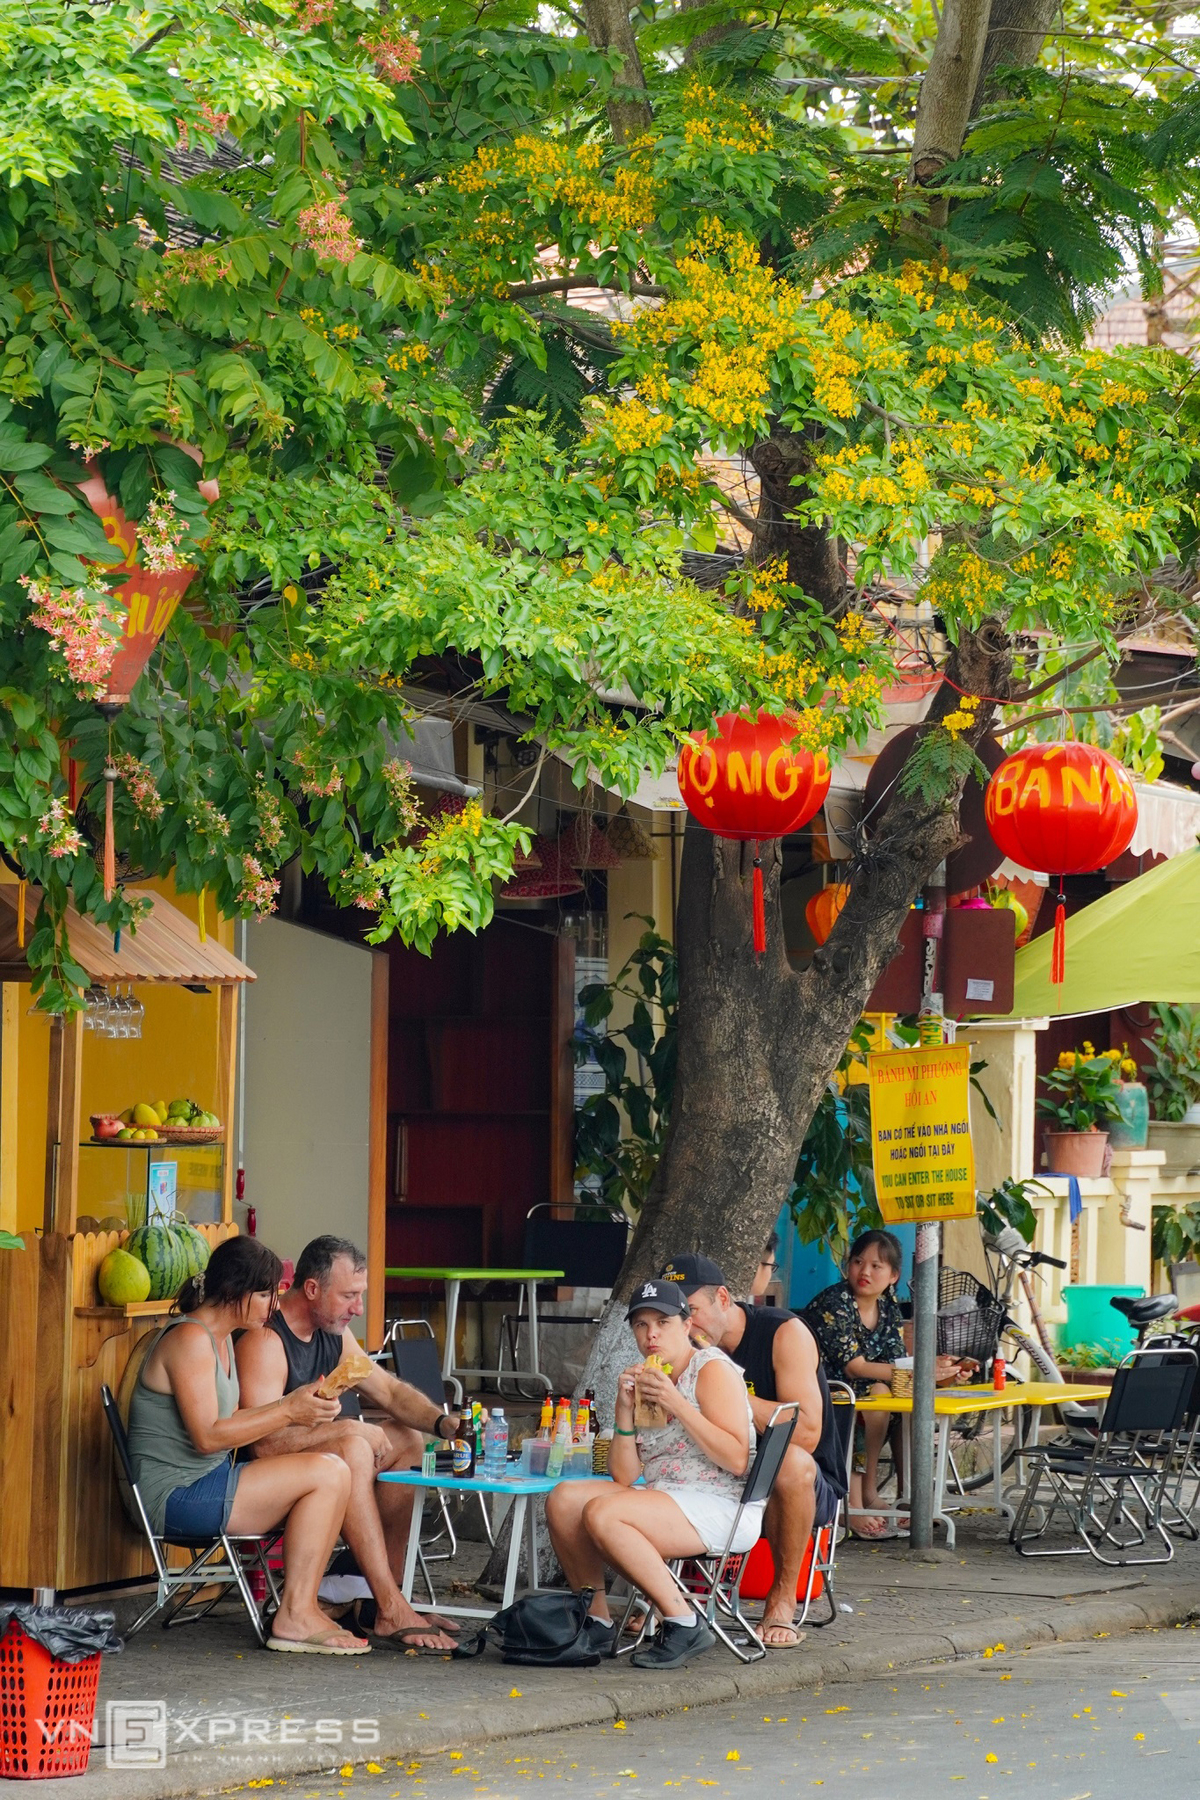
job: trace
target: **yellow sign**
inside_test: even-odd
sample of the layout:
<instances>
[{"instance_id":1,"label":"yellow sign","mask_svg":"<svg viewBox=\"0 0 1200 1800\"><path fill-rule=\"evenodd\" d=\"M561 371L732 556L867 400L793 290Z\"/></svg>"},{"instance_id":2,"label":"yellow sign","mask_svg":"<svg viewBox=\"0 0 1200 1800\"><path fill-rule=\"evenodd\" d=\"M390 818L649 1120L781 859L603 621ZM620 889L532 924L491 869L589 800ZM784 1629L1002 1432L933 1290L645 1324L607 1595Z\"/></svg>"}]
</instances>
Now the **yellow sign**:
<instances>
[{"instance_id":1,"label":"yellow sign","mask_svg":"<svg viewBox=\"0 0 1200 1800\"><path fill-rule=\"evenodd\" d=\"M873 1162L878 1205L883 1219L890 1224L976 1216L974 1169L969 1116L969 1048L968 1044L870 1053L868 1060L871 1107Z\"/></svg>"}]
</instances>

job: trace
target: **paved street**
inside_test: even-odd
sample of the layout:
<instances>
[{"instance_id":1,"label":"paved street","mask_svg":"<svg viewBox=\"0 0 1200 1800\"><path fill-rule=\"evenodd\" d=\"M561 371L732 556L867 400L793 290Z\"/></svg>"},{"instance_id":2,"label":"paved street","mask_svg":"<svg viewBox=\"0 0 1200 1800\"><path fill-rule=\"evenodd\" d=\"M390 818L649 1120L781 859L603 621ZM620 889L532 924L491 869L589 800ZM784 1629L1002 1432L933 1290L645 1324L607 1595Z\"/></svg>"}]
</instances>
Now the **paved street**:
<instances>
[{"instance_id":1,"label":"paved street","mask_svg":"<svg viewBox=\"0 0 1200 1800\"><path fill-rule=\"evenodd\" d=\"M809 1690L759 1706L719 1706L617 1726L597 1725L500 1743L485 1751L416 1760L326 1784L302 1778L287 1784L306 1800L389 1800L400 1793L426 1800L461 1800L464 1790L482 1800L516 1800L538 1781L565 1783L580 1796L611 1796L614 1790L706 1789L705 1800L742 1800L774 1790L821 1789L824 1800L937 1800L960 1794L964 1800L1120 1800L1149 1792L1193 1792L1200 1765L1200 1637L1193 1626L1078 1644L1063 1644L903 1676Z\"/></svg>"}]
</instances>

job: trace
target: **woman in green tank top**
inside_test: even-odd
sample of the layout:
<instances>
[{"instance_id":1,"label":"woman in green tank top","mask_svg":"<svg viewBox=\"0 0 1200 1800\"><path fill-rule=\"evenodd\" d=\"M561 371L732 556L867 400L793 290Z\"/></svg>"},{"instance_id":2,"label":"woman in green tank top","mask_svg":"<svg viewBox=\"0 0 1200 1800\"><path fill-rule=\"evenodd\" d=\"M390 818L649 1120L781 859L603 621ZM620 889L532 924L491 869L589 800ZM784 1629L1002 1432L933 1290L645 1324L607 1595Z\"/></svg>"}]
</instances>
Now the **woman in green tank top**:
<instances>
[{"instance_id":1,"label":"woman in green tank top","mask_svg":"<svg viewBox=\"0 0 1200 1800\"><path fill-rule=\"evenodd\" d=\"M222 1533L258 1535L284 1522L285 1585L267 1647L274 1650L339 1655L366 1653L367 1641L339 1628L318 1605L317 1589L340 1531L350 1492L350 1468L337 1456L314 1453L235 1463L233 1453L289 1425L324 1425L339 1416L339 1402L318 1397L315 1382L266 1405L241 1410L231 1333L264 1326L275 1307L282 1267L277 1255L255 1239L238 1236L217 1246L204 1273L185 1282L177 1303L182 1317L169 1321L152 1344L132 1394L128 1430L135 1477L154 1530L184 1544Z\"/></svg>"}]
</instances>

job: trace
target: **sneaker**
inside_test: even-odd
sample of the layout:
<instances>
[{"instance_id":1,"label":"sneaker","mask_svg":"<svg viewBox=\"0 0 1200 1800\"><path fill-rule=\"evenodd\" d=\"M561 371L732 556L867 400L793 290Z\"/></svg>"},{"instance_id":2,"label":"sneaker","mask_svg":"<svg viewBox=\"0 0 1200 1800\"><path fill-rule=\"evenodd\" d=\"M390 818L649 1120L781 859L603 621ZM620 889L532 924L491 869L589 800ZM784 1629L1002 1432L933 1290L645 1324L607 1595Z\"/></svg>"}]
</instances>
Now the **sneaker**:
<instances>
[{"instance_id":1,"label":"sneaker","mask_svg":"<svg viewBox=\"0 0 1200 1800\"><path fill-rule=\"evenodd\" d=\"M614 1625L605 1626L599 1621L589 1616L585 1622L585 1630L589 1648L593 1649L603 1658L612 1658L615 1654L618 1634Z\"/></svg>"},{"instance_id":2,"label":"sneaker","mask_svg":"<svg viewBox=\"0 0 1200 1800\"><path fill-rule=\"evenodd\" d=\"M679 1667L712 1648L716 1642L716 1635L706 1623L698 1619L691 1627L664 1620L654 1639L632 1654L631 1663L634 1667L666 1669Z\"/></svg>"}]
</instances>

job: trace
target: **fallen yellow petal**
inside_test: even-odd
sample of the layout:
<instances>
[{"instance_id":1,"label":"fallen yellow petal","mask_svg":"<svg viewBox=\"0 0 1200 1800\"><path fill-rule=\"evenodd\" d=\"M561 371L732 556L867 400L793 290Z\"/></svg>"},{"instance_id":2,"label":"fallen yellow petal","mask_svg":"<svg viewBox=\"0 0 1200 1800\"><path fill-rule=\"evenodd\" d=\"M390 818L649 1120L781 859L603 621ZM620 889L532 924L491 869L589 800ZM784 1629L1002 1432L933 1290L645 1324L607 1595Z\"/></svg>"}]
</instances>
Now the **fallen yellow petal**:
<instances>
[{"instance_id":1,"label":"fallen yellow petal","mask_svg":"<svg viewBox=\"0 0 1200 1800\"><path fill-rule=\"evenodd\" d=\"M1128 1695L1122 1691L1113 1689L1111 1692L1113 1697L1122 1697L1120 1698L1128 1697Z\"/></svg>"},{"instance_id":2,"label":"fallen yellow petal","mask_svg":"<svg viewBox=\"0 0 1200 1800\"><path fill-rule=\"evenodd\" d=\"M735 1749L727 1752L726 1755L726 1760L731 1761L740 1761L740 1752Z\"/></svg>"},{"instance_id":3,"label":"fallen yellow petal","mask_svg":"<svg viewBox=\"0 0 1200 1800\"><path fill-rule=\"evenodd\" d=\"M985 1761L989 1763L998 1763L998 1756L994 1753L988 1752L985 1757Z\"/></svg>"},{"instance_id":4,"label":"fallen yellow petal","mask_svg":"<svg viewBox=\"0 0 1200 1800\"><path fill-rule=\"evenodd\" d=\"M523 1697L522 1691L515 1688L510 1690L510 1697Z\"/></svg>"}]
</instances>

